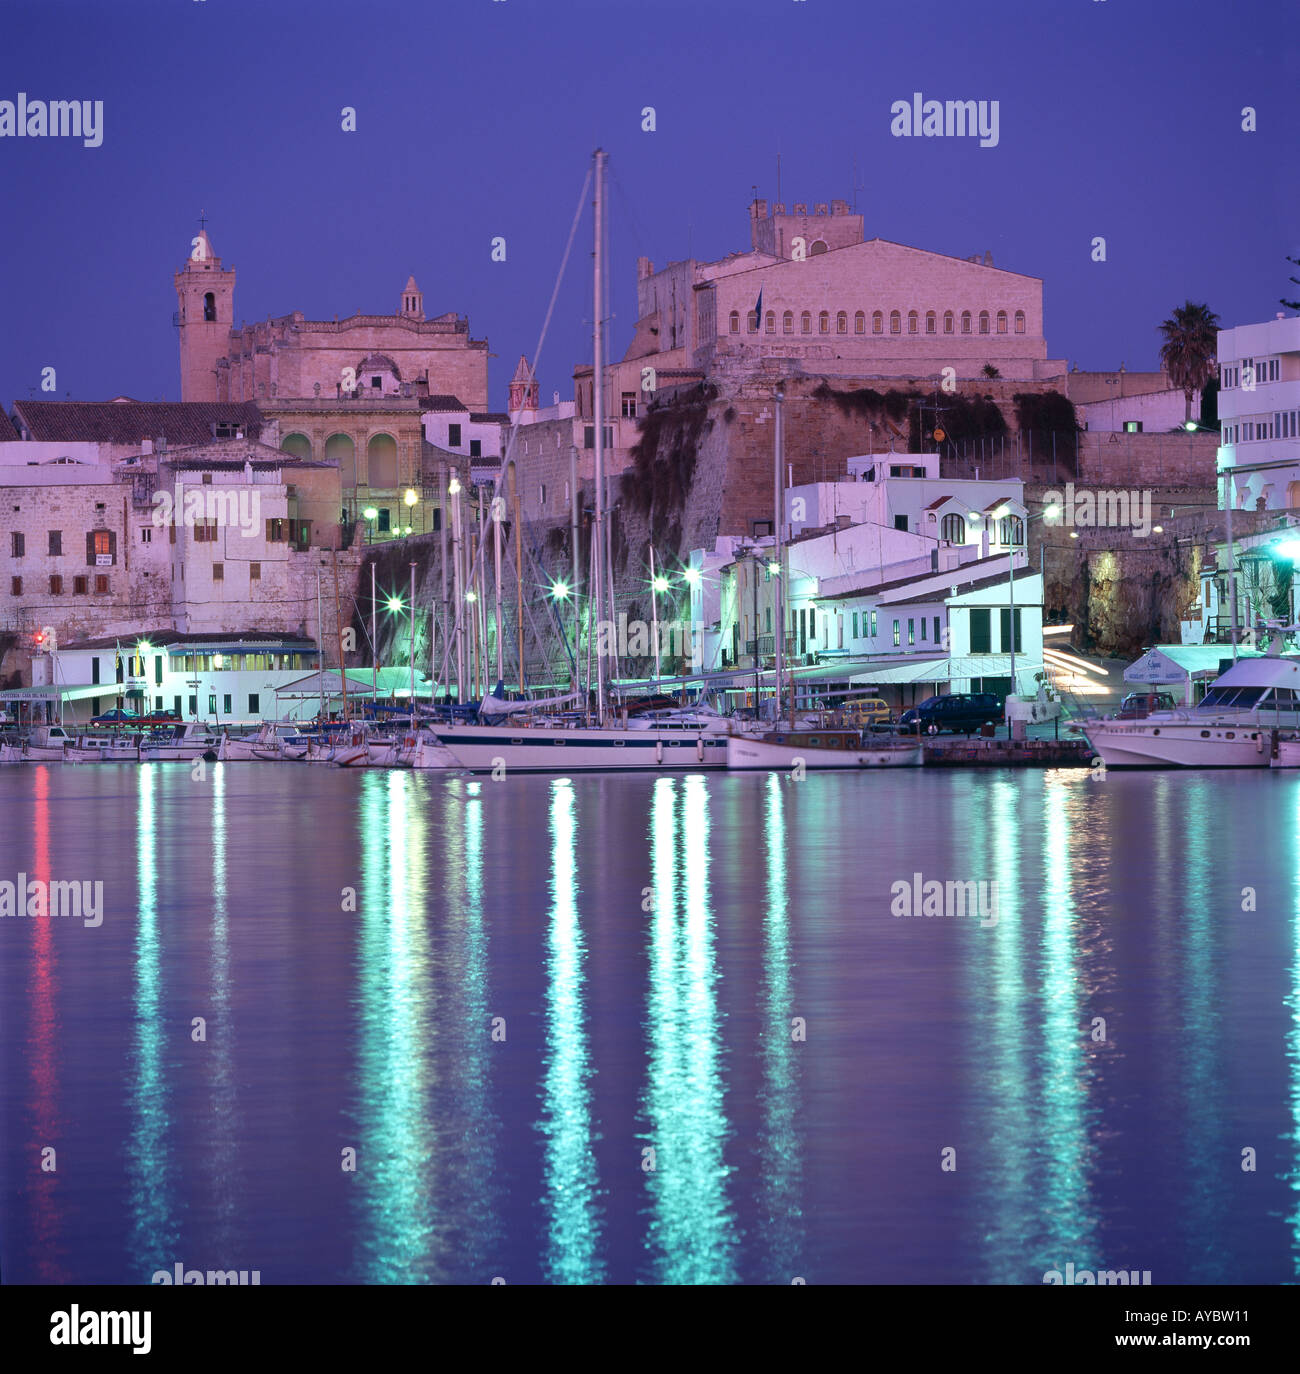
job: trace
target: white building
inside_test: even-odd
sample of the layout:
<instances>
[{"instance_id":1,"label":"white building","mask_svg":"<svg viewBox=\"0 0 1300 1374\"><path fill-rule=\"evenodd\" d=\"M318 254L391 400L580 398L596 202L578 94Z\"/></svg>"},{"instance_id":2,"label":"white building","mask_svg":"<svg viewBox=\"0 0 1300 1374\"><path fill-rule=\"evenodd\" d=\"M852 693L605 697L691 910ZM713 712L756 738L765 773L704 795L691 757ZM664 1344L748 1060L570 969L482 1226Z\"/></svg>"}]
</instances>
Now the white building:
<instances>
[{"instance_id":1,"label":"white building","mask_svg":"<svg viewBox=\"0 0 1300 1374\"><path fill-rule=\"evenodd\" d=\"M1234 509L1283 509L1300 507L1300 318L1279 313L1274 320L1220 331L1217 339L1221 387L1218 400L1221 434L1218 462L1221 479L1220 508L1230 499Z\"/></svg>"}]
</instances>

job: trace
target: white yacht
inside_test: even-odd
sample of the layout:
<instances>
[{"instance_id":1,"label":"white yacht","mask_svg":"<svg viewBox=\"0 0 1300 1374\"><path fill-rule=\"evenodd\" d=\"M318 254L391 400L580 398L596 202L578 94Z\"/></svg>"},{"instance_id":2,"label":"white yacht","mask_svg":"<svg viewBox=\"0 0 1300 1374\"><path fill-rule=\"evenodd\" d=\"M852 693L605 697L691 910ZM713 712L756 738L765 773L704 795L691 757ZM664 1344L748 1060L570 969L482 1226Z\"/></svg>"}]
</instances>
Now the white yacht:
<instances>
[{"instance_id":1,"label":"white yacht","mask_svg":"<svg viewBox=\"0 0 1300 1374\"><path fill-rule=\"evenodd\" d=\"M634 729L617 726L595 727L524 721L508 725L436 724L429 731L462 769L487 772L503 766L510 772L564 772L639 769L663 771L726 767L728 736L672 726Z\"/></svg>"},{"instance_id":2,"label":"white yacht","mask_svg":"<svg viewBox=\"0 0 1300 1374\"><path fill-rule=\"evenodd\" d=\"M1300 727L1300 661L1279 654L1276 640L1268 655L1239 660L1219 676L1198 706L1157 712L1137 720L1104 719L1083 723L1081 729L1094 751L1108 767L1176 768L1269 767L1274 730L1291 732Z\"/></svg>"},{"instance_id":3,"label":"white yacht","mask_svg":"<svg viewBox=\"0 0 1300 1374\"><path fill-rule=\"evenodd\" d=\"M218 760L221 739L200 721L190 721L185 723L154 730L144 736L138 743L138 756L143 761L190 761L201 757L210 761Z\"/></svg>"},{"instance_id":4,"label":"white yacht","mask_svg":"<svg viewBox=\"0 0 1300 1374\"><path fill-rule=\"evenodd\" d=\"M809 770L920 766L923 761L923 746L919 737L862 734L857 730L831 729L791 730L780 727L763 736L732 735L727 742L727 767L733 770L777 769L786 770L801 766Z\"/></svg>"}]
</instances>

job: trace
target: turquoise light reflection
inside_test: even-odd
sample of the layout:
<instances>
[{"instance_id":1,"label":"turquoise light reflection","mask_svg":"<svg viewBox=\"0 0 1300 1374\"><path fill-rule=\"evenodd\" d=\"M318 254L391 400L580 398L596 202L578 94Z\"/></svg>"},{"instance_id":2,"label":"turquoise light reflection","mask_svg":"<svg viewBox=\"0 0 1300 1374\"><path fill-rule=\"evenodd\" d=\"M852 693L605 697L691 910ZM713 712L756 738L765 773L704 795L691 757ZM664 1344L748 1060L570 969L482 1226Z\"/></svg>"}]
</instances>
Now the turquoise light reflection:
<instances>
[{"instance_id":1,"label":"turquoise light reflection","mask_svg":"<svg viewBox=\"0 0 1300 1374\"><path fill-rule=\"evenodd\" d=\"M1291 1156L1287 1173L1283 1175L1295 1196L1295 1206L1288 1218L1294 1275L1300 1281L1300 879L1296 884L1296 903L1292 919L1292 961L1290 973L1290 992L1284 1000L1290 1012L1290 1027L1287 1034L1286 1057L1288 1061L1289 1079L1288 1090L1292 1127L1289 1135ZM1289 829L1294 844L1300 835L1300 786L1292 783L1296 805L1296 816ZM1293 853L1292 871L1300 874L1300 859Z\"/></svg>"},{"instance_id":2,"label":"turquoise light reflection","mask_svg":"<svg viewBox=\"0 0 1300 1374\"><path fill-rule=\"evenodd\" d=\"M212 1149L211 1175L214 1191L216 1254L233 1256L237 1245L235 1221L241 1207L241 1184L238 1172L238 1142L242 1133L238 1112L234 1053L235 1026L231 1013L231 986L228 917L227 866L226 765L218 764L212 771L212 878L213 912L210 945L210 1004L208 1038L212 1085L212 1115L209 1129Z\"/></svg>"},{"instance_id":3,"label":"turquoise light reflection","mask_svg":"<svg viewBox=\"0 0 1300 1374\"><path fill-rule=\"evenodd\" d=\"M547 980L548 984L546 1072L543 1087L543 1117L538 1127L545 1136L542 1203L548 1222L543 1268L549 1282L565 1284L592 1284L602 1282L605 1267L599 1255L600 1223L598 1172L593 1146L591 1068L584 1017L584 964L586 949L579 921L574 788L569 778L554 779L550 789L550 826L552 842Z\"/></svg>"},{"instance_id":4,"label":"turquoise light reflection","mask_svg":"<svg viewBox=\"0 0 1300 1374\"><path fill-rule=\"evenodd\" d=\"M357 1191L362 1217L358 1228L362 1279L374 1283L430 1282L434 1235L432 1200L437 1160L425 1096L432 1076L429 953L425 921L424 818L412 799L413 780L402 770L367 771L360 792L362 879L358 917L361 928L359 952L361 1020L357 1081L361 1095Z\"/></svg>"},{"instance_id":5,"label":"turquoise light reflection","mask_svg":"<svg viewBox=\"0 0 1300 1374\"><path fill-rule=\"evenodd\" d=\"M767 859L767 906L764 923L764 958L761 1025L763 1086L762 1107L763 1131L759 1147L761 1173L759 1221L764 1265L769 1282L789 1283L793 1277L805 1277L803 1256L804 1234L801 1203L802 1167L801 1136L796 1127L798 1107L798 1054L803 1050L792 1038L791 1017L800 1013L794 1006L790 962L789 905L783 775L773 772L765 780L764 842Z\"/></svg>"},{"instance_id":6,"label":"turquoise light reflection","mask_svg":"<svg viewBox=\"0 0 1300 1374\"><path fill-rule=\"evenodd\" d=\"M1179 1023L1179 1042L1186 1145L1180 1152L1188 1177L1178 1217L1196 1283L1232 1282L1233 1269L1216 1241L1229 1232L1222 1166L1232 1149L1224 1130L1223 1087L1228 1075L1222 1056L1223 1031L1219 1013L1224 1004L1217 977L1219 962L1215 946L1223 934L1212 883L1215 862L1211 845L1194 843L1181 846L1180 861L1186 885L1172 915L1178 926L1183 1006ZM1181 836L1211 836L1218 826L1203 777L1177 780L1185 813L1171 821L1171 833ZM1163 777L1158 787L1161 794L1173 791L1171 778ZM1177 865L1152 870L1174 874Z\"/></svg>"},{"instance_id":7,"label":"turquoise light reflection","mask_svg":"<svg viewBox=\"0 0 1300 1374\"><path fill-rule=\"evenodd\" d=\"M165 1070L157 847L156 795L161 779L157 765L141 763L136 770L137 798L136 860L139 910L136 930L134 1001L135 1028L130 1056L129 1103L131 1126L126 1149L132 1219L132 1262L144 1278L180 1259L178 1226L171 1197L176 1173L168 1141L170 1125L168 1105L171 1094Z\"/></svg>"},{"instance_id":8,"label":"turquoise light reflection","mask_svg":"<svg viewBox=\"0 0 1300 1374\"><path fill-rule=\"evenodd\" d=\"M982 1149L997 1165L987 1171L978 1202L985 1229L986 1281L1004 1284L1032 1282L1038 1256L1028 1252L1040 1222L1033 1180L1034 1092L1028 1046L1034 1011L1026 984L1021 846L1024 830L1022 783L1000 776L990 784L990 850L997 858L998 924L986 928L976 925L969 929L967 965L973 978L969 996L980 1033L973 1057L984 1084L977 1099L988 1104L980 1125L988 1133Z\"/></svg>"},{"instance_id":9,"label":"turquoise light reflection","mask_svg":"<svg viewBox=\"0 0 1300 1374\"><path fill-rule=\"evenodd\" d=\"M1041 979L1042 986L1041 1123L1038 1135L1046 1161L1037 1201L1045 1220L1044 1252L1035 1268L1043 1272L1073 1261L1077 1268L1095 1269L1102 1258L1095 1251L1096 1216L1091 1206L1089 1178L1091 1155L1087 1117L1090 1072L1086 1057L1084 1008L1074 931L1077 920L1073 888L1072 823L1083 823L1077 781L1058 774L1045 778L1043 793L1044 828L1042 854L1044 885Z\"/></svg>"},{"instance_id":10,"label":"turquoise light reflection","mask_svg":"<svg viewBox=\"0 0 1300 1374\"><path fill-rule=\"evenodd\" d=\"M729 1130L723 1107L715 965L709 903L709 825L707 779L691 774L681 784L680 810L676 804L676 780L656 779L651 814L652 885L656 901L651 921L648 1009L649 1073L642 1105L647 1127L642 1139L656 1151L655 1171L645 1175L652 1206L647 1238L658 1282L676 1284L722 1284L735 1282L735 1223L725 1190L729 1171L723 1156Z\"/></svg>"}]
</instances>

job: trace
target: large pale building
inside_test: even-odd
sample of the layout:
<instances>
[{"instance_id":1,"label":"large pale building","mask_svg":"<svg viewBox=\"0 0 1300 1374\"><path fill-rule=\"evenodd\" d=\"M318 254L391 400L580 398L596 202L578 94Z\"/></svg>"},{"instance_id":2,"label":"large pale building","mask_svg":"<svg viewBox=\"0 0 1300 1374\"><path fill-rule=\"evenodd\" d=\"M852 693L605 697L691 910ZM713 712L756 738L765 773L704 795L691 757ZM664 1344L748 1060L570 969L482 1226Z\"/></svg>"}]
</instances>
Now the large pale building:
<instances>
[{"instance_id":1,"label":"large pale building","mask_svg":"<svg viewBox=\"0 0 1300 1374\"><path fill-rule=\"evenodd\" d=\"M628 358L666 354L664 366L702 367L714 371L751 366L766 358L791 360L806 373L938 380L944 367L953 367L958 378L976 378L990 365L1004 378L1037 381L1064 375L1065 361L1048 359L1043 330L1043 287L1039 278L994 267L989 252L962 259L863 235L863 220L842 201L791 207L756 199L750 206L751 249L714 262L681 261L656 272L648 258L638 260L638 329Z\"/></svg>"},{"instance_id":2,"label":"large pale building","mask_svg":"<svg viewBox=\"0 0 1300 1374\"><path fill-rule=\"evenodd\" d=\"M1220 375L1218 406L1221 434L1218 463L1221 481L1220 506L1230 498L1233 509L1279 509L1300 507L1300 317L1278 314L1274 320L1219 331L1217 352Z\"/></svg>"},{"instance_id":3,"label":"large pale building","mask_svg":"<svg viewBox=\"0 0 1300 1374\"><path fill-rule=\"evenodd\" d=\"M455 394L474 410L487 410L488 342L470 338L467 318L451 312L427 319L421 292L412 276L401 292L399 311L391 315L357 314L342 320L310 320L300 311L235 328L234 321L235 268L224 268L204 228L194 240L190 257L173 278L179 302L175 320L179 334L183 400L219 401L331 398L359 394L371 397L423 394Z\"/></svg>"}]
</instances>

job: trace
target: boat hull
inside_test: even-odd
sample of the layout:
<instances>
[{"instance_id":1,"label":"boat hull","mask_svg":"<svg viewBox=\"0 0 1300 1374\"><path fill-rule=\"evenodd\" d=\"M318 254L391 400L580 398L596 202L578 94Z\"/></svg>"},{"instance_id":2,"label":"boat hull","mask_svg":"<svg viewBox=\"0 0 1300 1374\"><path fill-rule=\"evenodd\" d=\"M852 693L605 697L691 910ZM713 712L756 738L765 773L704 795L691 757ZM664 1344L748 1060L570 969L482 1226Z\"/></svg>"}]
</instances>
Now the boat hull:
<instances>
[{"instance_id":1,"label":"boat hull","mask_svg":"<svg viewBox=\"0 0 1300 1374\"><path fill-rule=\"evenodd\" d=\"M1226 768L1267 767L1270 763L1269 731L1259 725L1246 722L1231 725L1219 722L1168 722L1149 717L1142 721L1108 721L1085 726L1083 732L1089 744L1107 768Z\"/></svg>"},{"instance_id":2,"label":"boat hull","mask_svg":"<svg viewBox=\"0 0 1300 1374\"><path fill-rule=\"evenodd\" d=\"M550 773L632 771L674 771L725 768L728 742L724 736L637 729L563 729L466 726L433 730L434 736L453 758L457 767L474 772L490 772L503 767L506 771Z\"/></svg>"},{"instance_id":3,"label":"boat hull","mask_svg":"<svg viewBox=\"0 0 1300 1374\"><path fill-rule=\"evenodd\" d=\"M731 770L793 769L801 763L807 770L858 770L867 768L919 766L923 760L923 747L921 743L844 749L834 748L819 748L790 744L773 743L741 736L732 736L727 743L727 767Z\"/></svg>"}]
</instances>

